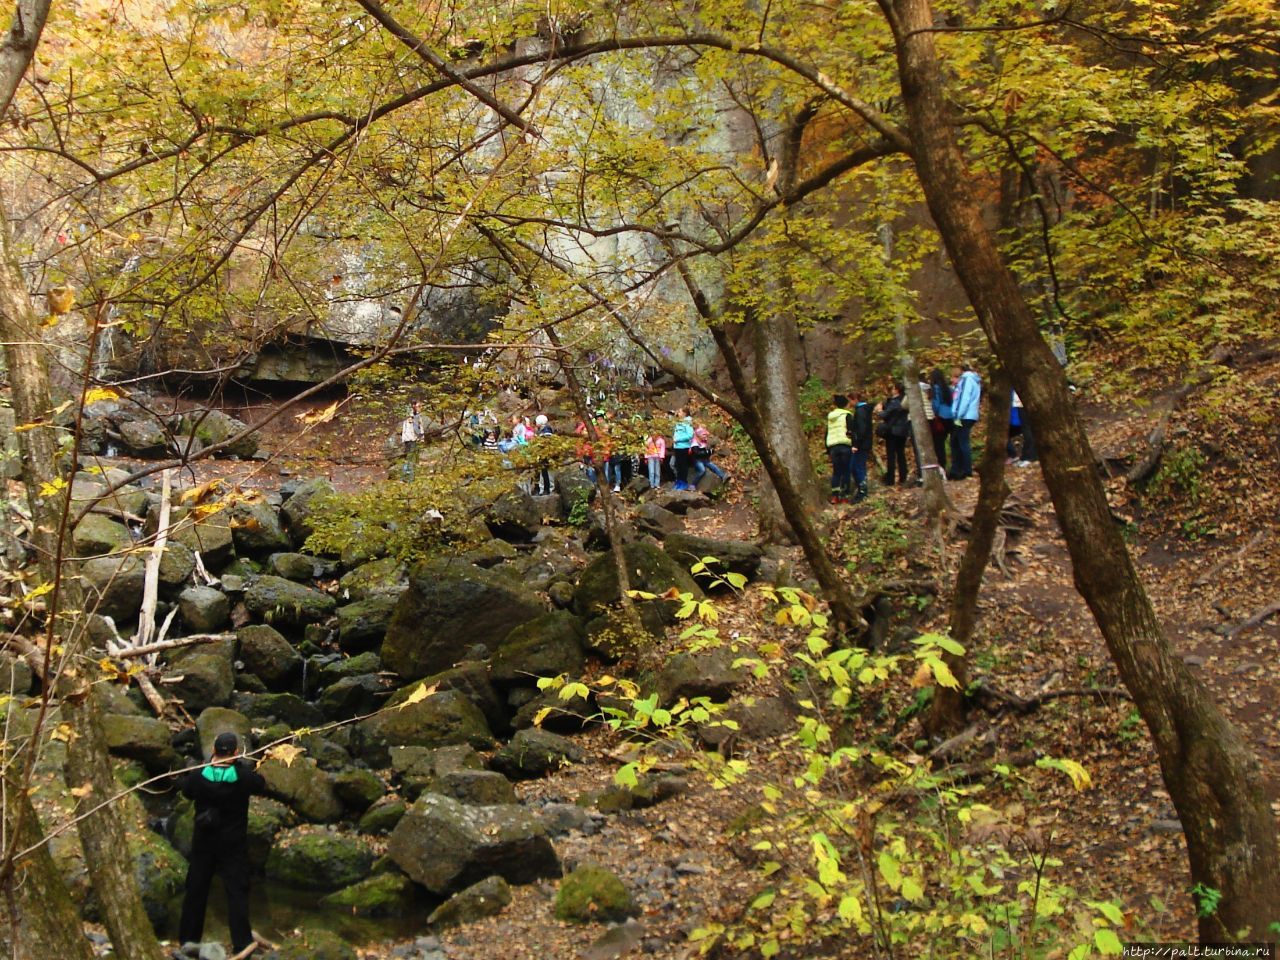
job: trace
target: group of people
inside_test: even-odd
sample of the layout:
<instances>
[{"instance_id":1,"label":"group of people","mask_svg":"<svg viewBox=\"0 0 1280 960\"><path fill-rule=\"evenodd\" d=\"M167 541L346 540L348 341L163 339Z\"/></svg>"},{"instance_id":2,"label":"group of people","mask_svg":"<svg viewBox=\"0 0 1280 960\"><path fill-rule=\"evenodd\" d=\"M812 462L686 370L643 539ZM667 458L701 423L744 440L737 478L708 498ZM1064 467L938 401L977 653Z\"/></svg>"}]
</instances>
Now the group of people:
<instances>
[{"instance_id":1,"label":"group of people","mask_svg":"<svg viewBox=\"0 0 1280 960\"><path fill-rule=\"evenodd\" d=\"M889 380L884 401L874 407L861 392L835 395L826 422L825 443L831 465L831 503L858 502L867 496L867 472L876 436L885 442L886 469L881 481L887 485L918 482L923 474L916 445L905 384ZM921 405L939 469L953 482L973 476L971 433L979 418L983 382L971 364L955 365L949 378L941 369L934 369L928 381L919 381ZM1015 392L1006 449L1011 463L1027 467L1037 459L1034 436L1019 398ZM906 450L911 445L917 463L914 478L908 476Z\"/></svg>"},{"instance_id":2,"label":"group of people","mask_svg":"<svg viewBox=\"0 0 1280 960\"><path fill-rule=\"evenodd\" d=\"M611 414L601 408L591 420L599 449L591 441L587 422L579 421L575 432L582 438L577 451L579 461L589 477L594 480L598 463L603 465L606 483L617 493L629 483L639 460L643 461L649 488L658 489L662 486L664 464L673 476L675 490L693 489L705 473L710 472L724 482L728 475L713 461L714 447L709 430L702 424L695 424L691 409L686 407L674 411L669 443L666 433L649 429L639 443L633 443L634 430L628 425L619 423Z\"/></svg>"}]
</instances>

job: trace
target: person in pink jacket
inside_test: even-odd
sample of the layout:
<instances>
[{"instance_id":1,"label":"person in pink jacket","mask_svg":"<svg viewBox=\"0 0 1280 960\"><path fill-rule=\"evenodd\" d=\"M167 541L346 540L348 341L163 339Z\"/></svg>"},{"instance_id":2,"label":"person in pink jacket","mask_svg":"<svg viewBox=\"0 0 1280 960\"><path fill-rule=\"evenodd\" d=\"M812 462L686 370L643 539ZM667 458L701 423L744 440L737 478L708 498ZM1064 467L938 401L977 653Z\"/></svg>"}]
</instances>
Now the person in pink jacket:
<instances>
[{"instance_id":1,"label":"person in pink jacket","mask_svg":"<svg viewBox=\"0 0 1280 960\"><path fill-rule=\"evenodd\" d=\"M665 437L659 434L652 433L645 438L644 449L644 457L646 462L649 482L652 489L659 489L661 485L661 468L666 456L666 444Z\"/></svg>"}]
</instances>

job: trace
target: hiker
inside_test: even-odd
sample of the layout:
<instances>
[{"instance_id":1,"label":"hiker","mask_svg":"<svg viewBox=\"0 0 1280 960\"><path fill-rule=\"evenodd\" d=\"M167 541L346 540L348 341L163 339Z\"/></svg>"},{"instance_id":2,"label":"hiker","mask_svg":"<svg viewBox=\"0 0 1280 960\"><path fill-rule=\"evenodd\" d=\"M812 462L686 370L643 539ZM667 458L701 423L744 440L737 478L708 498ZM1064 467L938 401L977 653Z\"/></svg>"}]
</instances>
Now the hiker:
<instances>
[{"instance_id":1,"label":"hiker","mask_svg":"<svg viewBox=\"0 0 1280 960\"><path fill-rule=\"evenodd\" d=\"M1032 466L1039 459L1033 431L1024 406L1018 394L1015 390L1012 394L1012 403L1010 415L1009 439L1006 451L1009 457L1009 463L1020 468ZM1013 439L1016 434L1022 438L1020 448L1015 446Z\"/></svg>"},{"instance_id":2,"label":"hiker","mask_svg":"<svg viewBox=\"0 0 1280 960\"><path fill-rule=\"evenodd\" d=\"M199 943L202 939L206 908L213 876L220 874L225 891L233 953L241 953L254 943L249 917L249 874L247 820L250 796L267 792L266 782L249 760L239 758L239 739L235 733L223 732L214 739L211 762L184 775L180 785L182 793L195 804L194 829L179 927L180 943Z\"/></svg>"},{"instance_id":3,"label":"hiker","mask_svg":"<svg viewBox=\"0 0 1280 960\"><path fill-rule=\"evenodd\" d=\"M833 409L827 414L826 423L825 445L831 465L831 488L830 503L835 504L848 503L852 484L852 468L854 439L856 432L855 413L848 409L848 397L843 394L835 394L832 399Z\"/></svg>"},{"instance_id":4,"label":"hiker","mask_svg":"<svg viewBox=\"0 0 1280 960\"><path fill-rule=\"evenodd\" d=\"M947 465L947 451L948 439L953 428L952 390L944 372L939 368L935 368L930 377L929 402L934 415L930 422L932 437L935 453L939 467L945 472Z\"/></svg>"},{"instance_id":5,"label":"hiker","mask_svg":"<svg viewBox=\"0 0 1280 960\"><path fill-rule=\"evenodd\" d=\"M410 411L401 423L401 437L404 453L404 462L402 468L402 475L405 481L413 481L416 471L416 464L418 456L418 446L424 436L421 414L421 401L415 399L411 404Z\"/></svg>"},{"instance_id":6,"label":"hiker","mask_svg":"<svg viewBox=\"0 0 1280 960\"><path fill-rule=\"evenodd\" d=\"M583 472L592 483L596 482L597 474L594 463L594 450L590 437L587 422L581 419L575 427L575 434L581 438L576 449L576 454Z\"/></svg>"},{"instance_id":7,"label":"hiker","mask_svg":"<svg viewBox=\"0 0 1280 960\"><path fill-rule=\"evenodd\" d=\"M895 485L895 477L900 484L908 483L907 473L906 446L911 427L905 397L905 388L901 382L894 381L889 384L889 393L882 405L879 415L882 421L878 432L886 442L886 472L882 479L887 486Z\"/></svg>"},{"instance_id":8,"label":"hiker","mask_svg":"<svg viewBox=\"0 0 1280 960\"><path fill-rule=\"evenodd\" d=\"M666 456L666 444L665 437L655 431L645 437L644 446L644 455L650 487L655 490L661 488L661 480L662 462Z\"/></svg>"},{"instance_id":9,"label":"hiker","mask_svg":"<svg viewBox=\"0 0 1280 960\"><path fill-rule=\"evenodd\" d=\"M951 436L952 468L948 475L949 480L963 480L972 476L973 470L970 434L979 417L981 390L981 379L967 362L954 367L955 386L952 399L953 429Z\"/></svg>"},{"instance_id":10,"label":"hiker","mask_svg":"<svg viewBox=\"0 0 1280 960\"><path fill-rule=\"evenodd\" d=\"M852 445L852 477L856 490L853 502L857 503L866 498L868 492L867 479L868 465L874 442L873 413L872 405L868 402L859 389L854 395Z\"/></svg>"},{"instance_id":11,"label":"hiker","mask_svg":"<svg viewBox=\"0 0 1280 960\"><path fill-rule=\"evenodd\" d=\"M675 490L689 490L688 475L691 463L690 448L694 438L694 430L690 413L686 406L675 411L676 421L673 428L672 445L674 458Z\"/></svg>"},{"instance_id":12,"label":"hiker","mask_svg":"<svg viewBox=\"0 0 1280 960\"><path fill-rule=\"evenodd\" d=\"M690 449L691 465L695 472L692 485L696 486L704 474L709 471L723 483L727 481L727 474L716 464L712 460L714 448L708 429L703 425L699 424L694 431L694 439Z\"/></svg>"},{"instance_id":13,"label":"hiker","mask_svg":"<svg viewBox=\"0 0 1280 960\"><path fill-rule=\"evenodd\" d=\"M549 458L544 454L539 456L533 482L533 495L550 495L552 491L552 483L549 471ZM554 435L554 430L550 425L547 415L539 413L534 419L533 438L539 438Z\"/></svg>"}]
</instances>

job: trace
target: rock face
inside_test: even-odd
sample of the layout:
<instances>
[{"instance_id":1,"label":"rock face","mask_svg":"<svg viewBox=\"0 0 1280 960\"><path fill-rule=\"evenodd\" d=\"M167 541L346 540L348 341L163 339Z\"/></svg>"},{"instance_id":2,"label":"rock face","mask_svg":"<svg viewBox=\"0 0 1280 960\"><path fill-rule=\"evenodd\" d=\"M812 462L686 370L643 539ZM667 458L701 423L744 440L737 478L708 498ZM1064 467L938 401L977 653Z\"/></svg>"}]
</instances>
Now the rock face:
<instances>
[{"instance_id":1,"label":"rock face","mask_svg":"<svg viewBox=\"0 0 1280 960\"><path fill-rule=\"evenodd\" d=\"M481 807L469 806L435 794L425 794L410 808L389 837L388 855L408 875L434 893L443 895L459 891L489 876L499 876L511 883L525 883L560 875L562 869L542 822L525 808L512 805Z\"/></svg>"},{"instance_id":2,"label":"rock face","mask_svg":"<svg viewBox=\"0 0 1280 960\"><path fill-rule=\"evenodd\" d=\"M584 633L581 622L566 611L558 610L543 614L511 631L491 660L490 677L497 686L509 686L520 684L533 685L538 677L555 676L566 673L576 675L584 665L583 639Z\"/></svg>"},{"instance_id":3,"label":"rock face","mask_svg":"<svg viewBox=\"0 0 1280 960\"><path fill-rule=\"evenodd\" d=\"M322 621L332 614L336 606L334 598L316 589L275 576L262 576L245 593L245 604L250 613L268 622L299 626Z\"/></svg>"},{"instance_id":4,"label":"rock face","mask_svg":"<svg viewBox=\"0 0 1280 960\"><path fill-rule=\"evenodd\" d=\"M660 595L672 587L700 596L701 592L686 569L675 562L661 550L647 543L639 542L626 545L623 549L632 588ZM594 617L621 598L612 556L605 553L594 560L582 573L574 599L575 611L584 618Z\"/></svg>"},{"instance_id":5,"label":"rock face","mask_svg":"<svg viewBox=\"0 0 1280 960\"><path fill-rule=\"evenodd\" d=\"M269 878L295 888L321 890L337 890L354 884L368 876L376 857L370 845L360 837L299 826L277 837L267 861L266 871Z\"/></svg>"},{"instance_id":6,"label":"rock face","mask_svg":"<svg viewBox=\"0 0 1280 960\"><path fill-rule=\"evenodd\" d=\"M455 894L428 916L428 925L435 927L463 924L498 914L511 902L511 892L508 883L499 876L491 876Z\"/></svg>"},{"instance_id":7,"label":"rock face","mask_svg":"<svg viewBox=\"0 0 1280 960\"><path fill-rule=\"evenodd\" d=\"M507 744L495 753L490 762L492 768L513 779L533 779L548 775L571 763L581 762L583 754L582 750L564 737L536 728L519 730Z\"/></svg>"},{"instance_id":8,"label":"rock face","mask_svg":"<svg viewBox=\"0 0 1280 960\"><path fill-rule=\"evenodd\" d=\"M557 892L554 911L556 918L563 921L580 923L599 922L620 922L637 915L639 910L633 898L620 879L606 868L593 864L583 864L564 877Z\"/></svg>"},{"instance_id":9,"label":"rock face","mask_svg":"<svg viewBox=\"0 0 1280 960\"><path fill-rule=\"evenodd\" d=\"M387 626L381 654L385 665L407 679L415 679L445 670L461 659L469 647L480 646L487 652L493 652L514 628L542 614L545 608L536 596L500 575L468 565L436 562L419 564L411 571L409 588L403 593Z\"/></svg>"},{"instance_id":10,"label":"rock face","mask_svg":"<svg viewBox=\"0 0 1280 960\"><path fill-rule=\"evenodd\" d=\"M303 670L303 659L285 637L269 625L249 625L237 631L241 659L246 670L259 678L270 690L283 690L298 680Z\"/></svg>"},{"instance_id":11,"label":"rock face","mask_svg":"<svg viewBox=\"0 0 1280 960\"><path fill-rule=\"evenodd\" d=\"M385 762L390 747L405 745L432 747L461 744L468 744L483 750L493 744L493 737L480 710L459 691L449 690L434 693L420 701L408 704L401 709L387 709L359 723L356 733L360 742L362 755L372 763ZM398 699L393 697L388 707L394 707ZM414 687L401 692L407 697Z\"/></svg>"}]
</instances>

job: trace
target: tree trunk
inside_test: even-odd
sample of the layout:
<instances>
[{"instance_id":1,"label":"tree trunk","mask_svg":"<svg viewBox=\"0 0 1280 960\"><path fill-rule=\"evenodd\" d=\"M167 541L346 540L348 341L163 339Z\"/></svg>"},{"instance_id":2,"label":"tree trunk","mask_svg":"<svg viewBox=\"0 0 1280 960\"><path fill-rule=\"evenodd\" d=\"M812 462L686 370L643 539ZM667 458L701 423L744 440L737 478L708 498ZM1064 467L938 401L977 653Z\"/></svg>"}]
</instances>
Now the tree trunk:
<instances>
[{"instance_id":1,"label":"tree trunk","mask_svg":"<svg viewBox=\"0 0 1280 960\"><path fill-rule=\"evenodd\" d=\"M928 206L983 330L1018 391L1035 426L1043 473L1072 558L1075 583L1094 616L1122 679L1153 736L1164 780L1185 830L1192 880L1221 894L1218 910L1198 922L1201 939L1266 938L1269 924L1280 921L1280 854L1277 850L1275 819L1269 807L1259 761L1173 648L1162 629L1110 511L1083 428L1074 411L1063 372L1039 332L1037 323L985 222L972 187L976 176L963 160L935 46L933 16L928 0L879 0L894 30L899 78L917 172Z\"/></svg>"},{"instance_id":2,"label":"tree trunk","mask_svg":"<svg viewBox=\"0 0 1280 960\"><path fill-rule=\"evenodd\" d=\"M2 885L8 921L0 925L0 955L15 960L45 960L52 957L61 960L89 960L93 955L74 904L43 839L43 830L23 783L5 776L3 804L5 839L14 838L16 850L37 848L17 861L15 875ZM15 764L8 769L16 771L21 765Z\"/></svg>"},{"instance_id":3,"label":"tree trunk","mask_svg":"<svg viewBox=\"0 0 1280 960\"><path fill-rule=\"evenodd\" d=\"M985 572L990 563L992 547L1003 507L1009 491L1005 476L1006 460L1004 445L995 440L1007 432L1011 402L1008 378L1001 367L995 366L987 379L986 394L987 439L978 472L980 480L978 497L972 518L969 539L958 569L950 609L950 636L967 648L962 656L944 655L944 659L959 682L959 688L936 687L931 708L924 718L923 727L927 735L935 737L953 733L963 726L966 709L967 666L970 656L969 645L975 631L978 601Z\"/></svg>"},{"instance_id":4,"label":"tree trunk","mask_svg":"<svg viewBox=\"0 0 1280 960\"><path fill-rule=\"evenodd\" d=\"M7 205L0 201L3 255L0 259L0 334L9 371L15 419L20 424L40 424L18 433L23 479L31 506L34 543L42 576L55 585L49 600L50 641L56 632L67 649L66 664L54 682L64 719L74 731L67 745L65 773L68 787L86 789L78 803L90 806L117 792L96 702L79 670L78 647L84 642L84 616L76 577L64 575L62 554L69 503L69 488L43 497L41 492L58 480L55 433L52 423L49 379L38 317L30 301L8 227ZM161 960L162 953L144 909L133 873L133 862L118 809L108 805L79 822L78 829L90 878L103 906L103 918L118 955L125 960ZM86 364L92 364L92 346Z\"/></svg>"},{"instance_id":5,"label":"tree trunk","mask_svg":"<svg viewBox=\"0 0 1280 960\"><path fill-rule=\"evenodd\" d=\"M796 352L798 333L793 317L780 312L751 320L756 390L760 415L770 443L790 477L800 499L815 516L821 510L822 498L801 419L796 372ZM761 534L771 542L794 539L794 531L771 480L766 477L761 489L759 508Z\"/></svg>"}]
</instances>

